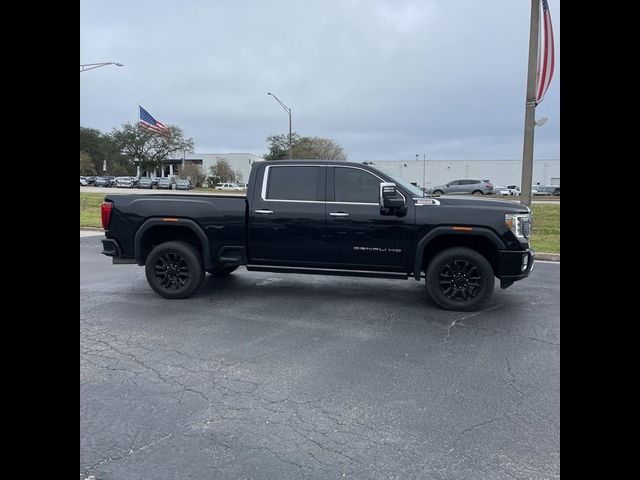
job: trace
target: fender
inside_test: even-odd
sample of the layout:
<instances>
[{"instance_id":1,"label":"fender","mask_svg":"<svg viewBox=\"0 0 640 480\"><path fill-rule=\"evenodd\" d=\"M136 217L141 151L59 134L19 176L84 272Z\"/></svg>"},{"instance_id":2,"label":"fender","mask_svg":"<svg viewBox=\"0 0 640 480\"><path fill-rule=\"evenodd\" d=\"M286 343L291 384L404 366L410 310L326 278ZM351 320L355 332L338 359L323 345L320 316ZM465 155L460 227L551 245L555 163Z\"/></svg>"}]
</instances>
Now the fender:
<instances>
[{"instance_id":1,"label":"fender","mask_svg":"<svg viewBox=\"0 0 640 480\"><path fill-rule=\"evenodd\" d=\"M140 266L144 264L141 261L142 244L141 244L144 233L152 227L161 226L178 226L188 228L194 232L199 239L201 244L205 269L214 268L211 259L209 242L206 235L200 226L193 220L182 218L176 218L176 220L170 222L164 221L160 218L152 218L145 221L136 232L134 239L134 246L135 258Z\"/></svg>"},{"instance_id":2,"label":"fender","mask_svg":"<svg viewBox=\"0 0 640 480\"><path fill-rule=\"evenodd\" d=\"M432 240L444 234L451 235L480 236L487 238L495 245L497 250L505 249L506 247L504 243L494 231L481 227L473 227L473 230L469 231L462 231L453 229L454 226L440 226L434 228L425 235L417 244L414 266L414 278L419 281L421 278L422 263L425 249Z\"/></svg>"}]
</instances>

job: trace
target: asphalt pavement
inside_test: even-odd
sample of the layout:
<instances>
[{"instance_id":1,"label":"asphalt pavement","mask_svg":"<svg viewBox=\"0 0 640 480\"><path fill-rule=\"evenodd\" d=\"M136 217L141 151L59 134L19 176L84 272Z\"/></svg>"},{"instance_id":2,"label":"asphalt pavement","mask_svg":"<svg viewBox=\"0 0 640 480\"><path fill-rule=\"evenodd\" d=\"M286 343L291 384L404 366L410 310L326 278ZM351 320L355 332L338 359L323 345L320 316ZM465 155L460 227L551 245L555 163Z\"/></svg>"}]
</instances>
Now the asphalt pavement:
<instances>
[{"instance_id":1,"label":"asphalt pavement","mask_svg":"<svg viewBox=\"0 0 640 480\"><path fill-rule=\"evenodd\" d=\"M537 263L531 277L495 294L482 311L465 313L441 310L425 298L425 282L247 272L243 267L224 280L207 277L201 289L190 299L173 301L160 298L147 286L143 268L133 265L112 265L110 259L100 254L100 236L80 237L80 479L343 479L547 479L559 477L559 263Z\"/></svg>"}]
</instances>

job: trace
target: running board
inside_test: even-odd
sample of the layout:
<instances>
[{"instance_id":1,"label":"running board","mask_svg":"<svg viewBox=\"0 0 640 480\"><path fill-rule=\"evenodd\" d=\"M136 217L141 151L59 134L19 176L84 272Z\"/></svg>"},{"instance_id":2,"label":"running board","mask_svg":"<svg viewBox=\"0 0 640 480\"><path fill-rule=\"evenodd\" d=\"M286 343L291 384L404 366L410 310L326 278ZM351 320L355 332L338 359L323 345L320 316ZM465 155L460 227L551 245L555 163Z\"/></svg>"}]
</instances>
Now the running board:
<instances>
[{"instance_id":1,"label":"running board","mask_svg":"<svg viewBox=\"0 0 640 480\"><path fill-rule=\"evenodd\" d=\"M319 275L347 276L354 277L382 278L389 279L399 279L404 280L408 279L408 275L405 273L385 272L373 271L351 270L328 269L320 268L297 267L283 266L251 265L246 265L247 271L256 271L282 273L312 274Z\"/></svg>"}]
</instances>

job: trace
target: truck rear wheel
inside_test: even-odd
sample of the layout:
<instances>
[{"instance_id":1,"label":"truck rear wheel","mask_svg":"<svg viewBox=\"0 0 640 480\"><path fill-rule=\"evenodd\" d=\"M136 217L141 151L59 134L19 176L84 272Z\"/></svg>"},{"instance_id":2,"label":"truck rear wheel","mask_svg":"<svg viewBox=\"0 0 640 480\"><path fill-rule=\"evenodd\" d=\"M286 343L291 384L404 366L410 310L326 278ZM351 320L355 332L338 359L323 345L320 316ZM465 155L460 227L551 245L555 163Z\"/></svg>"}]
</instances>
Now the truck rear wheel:
<instances>
[{"instance_id":1,"label":"truck rear wheel","mask_svg":"<svg viewBox=\"0 0 640 480\"><path fill-rule=\"evenodd\" d=\"M156 246L147 257L145 265L145 272L148 283L155 292L164 298L175 299L186 298L199 288L204 278L204 271L202 258L198 250L188 243L179 241L169 241Z\"/></svg>"},{"instance_id":2,"label":"truck rear wheel","mask_svg":"<svg viewBox=\"0 0 640 480\"><path fill-rule=\"evenodd\" d=\"M494 274L491 265L484 256L472 249L463 247L452 247L439 252L431 261L427 269L425 281L428 294L435 303L448 310L467 311L479 309L482 304L491 296L494 288Z\"/></svg>"}]
</instances>

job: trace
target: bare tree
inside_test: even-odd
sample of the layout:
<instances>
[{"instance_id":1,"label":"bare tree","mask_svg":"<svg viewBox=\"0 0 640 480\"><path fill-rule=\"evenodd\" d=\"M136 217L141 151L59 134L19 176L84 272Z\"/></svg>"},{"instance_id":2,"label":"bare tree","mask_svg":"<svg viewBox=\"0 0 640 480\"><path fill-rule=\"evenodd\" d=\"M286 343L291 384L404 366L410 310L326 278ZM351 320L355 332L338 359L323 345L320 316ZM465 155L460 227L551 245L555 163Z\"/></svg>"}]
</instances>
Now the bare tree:
<instances>
[{"instance_id":1,"label":"bare tree","mask_svg":"<svg viewBox=\"0 0 640 480\"><path fill-rule=\"evenodd\" d=\"M192 138L185 138L183 131L174 125L167 126L171 132L167 135L162 135L142 129L130 123L125 123L120 130L114 129L110 135L122 154L134 165L139 165L142 170L152 170L160 166L170 155L184 151L194 151L194 142Z\"/></svg>"},{"instance_id":2,"label":"bare tree","mask_svg":"<svg viewBox=\"0 0 640 480\"><path fill-rule=\"evenodd\" d=\"M295 132L292 137L292 157L295 159L307 159L334 160L343 161L347 160L347 155L339 144L330 139L315 136L313 137L301 137ZM267 137L267 141L270 145L270 152L263 157L267 160L289 159L288 148L288 135L272 135Z\"/></svg>"},{"instance_id":3,"label":"bare tree","mask_svg":"<svg viewBox=\"0 0 640 480\"><path fill-rule=\"evenodd\" d=\"M190 179L196 187L201 186L204 181L206 176L202 168L202 166L192 162L186 162L184 168L181 168L179 175L180 178L186 179Z\"/></svg>"},{"instance_id":4,"label":"bare tree","mask_svg":"<svg viewBox=\"0 0 640 480\"><path fill-rule=\"evenodd\" d=\"M235 182L237 173L232 168L228 161L221 157L217 157L217 161L215 165L211 166L210 169L211 175L218 178L220 182L224 183L231 182Z\"/></svg>"},{"instance_id":5,"label":"bare tree","mask_svg":"<svg viewBox=\"0 0 640 480\"><path fill-rule=\"evenodd\" d=\"M304 159L334 160L339 161L347 161L347 156L341 146L332 140L315 136L317 137L303 137L293 148L293 158Z\"/></svg>"}]
</instances>

